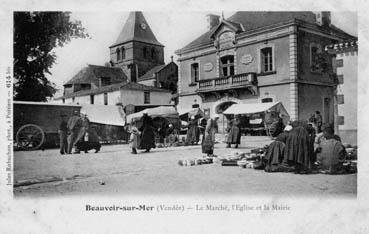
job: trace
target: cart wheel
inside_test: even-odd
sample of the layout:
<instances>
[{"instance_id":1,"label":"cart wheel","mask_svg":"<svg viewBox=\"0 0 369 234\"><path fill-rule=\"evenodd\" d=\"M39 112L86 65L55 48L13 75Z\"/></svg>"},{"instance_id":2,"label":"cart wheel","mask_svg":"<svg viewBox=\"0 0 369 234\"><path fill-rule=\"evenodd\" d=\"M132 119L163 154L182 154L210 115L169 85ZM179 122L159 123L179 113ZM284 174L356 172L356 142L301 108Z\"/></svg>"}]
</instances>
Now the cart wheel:
<instances>
[{"instance_id":1,"label":"cart wheel","mask_svg":"<svg viewBox=\"0 0 369 234\"><path fill-rule=\"evenodd\" d=\"M19 147L25 150L35 150L39 148L44 142L45 138L45 135L43 131L39 126L32 124L28 124L23 126L17 131L16 137L16 141Z\"/></svg>"}]
</instances>

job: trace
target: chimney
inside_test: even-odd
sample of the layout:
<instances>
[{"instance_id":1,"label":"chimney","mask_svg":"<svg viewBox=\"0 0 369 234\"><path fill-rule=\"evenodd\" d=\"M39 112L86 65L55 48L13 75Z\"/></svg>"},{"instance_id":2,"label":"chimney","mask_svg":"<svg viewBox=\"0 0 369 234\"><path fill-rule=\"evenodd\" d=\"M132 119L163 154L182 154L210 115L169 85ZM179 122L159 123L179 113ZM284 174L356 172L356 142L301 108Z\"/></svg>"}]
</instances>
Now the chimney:
<instances>
[{"instance_id":1,"label":"chimney","mask_svg":"<svg viewBox=\"0 0 369 234\"><path fill-rule=\"evenodd\" d=\"M327 11L320 11L322 12L317 12L315 13L316 19L317 24L321 26L330 26L331 22L331 13Z\"/></svg>"},{"instance_id":2,"label":"chimney","mask_svg":"<svg viewBox=\"0 0 369 234\"><path fill-rule=\"evenodd\" d=\"M208 14L207 16L208 28L210 30L212 29L220 23L220 16L212 14Z\"/></svg>"}]
</instances>

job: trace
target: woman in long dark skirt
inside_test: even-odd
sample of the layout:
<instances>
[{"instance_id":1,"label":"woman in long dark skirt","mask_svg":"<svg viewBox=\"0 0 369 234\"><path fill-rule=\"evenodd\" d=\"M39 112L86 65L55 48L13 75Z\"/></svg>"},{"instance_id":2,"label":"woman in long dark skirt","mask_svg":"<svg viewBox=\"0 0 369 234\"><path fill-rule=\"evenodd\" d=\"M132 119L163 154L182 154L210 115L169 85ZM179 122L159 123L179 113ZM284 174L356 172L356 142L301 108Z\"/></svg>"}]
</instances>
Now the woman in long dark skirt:
<instances>
[{"instance_id":1,"label":"woman in long dark skirt","mask_svg":"<svg viewBox=\"0 0 369 234\"><path fill-rule=\"evenodd\" d=\"M311 151L310 138L309 134L304 125L298 122L292 123L293 128L289 134L288 138L287 138L284 156L283 165L293 166L295 173L304 174L308 172L310 165L311 158L310 151Z\"/></svg>"},{"instance_id":2,"label":"woman in long dark skirt","mask_svg":"<svg viewBox=\"0 0 369 234\"><path fill-rule=\"evenodd\" d=\"M149 152L151 148L155 148L155 138L154 127L152 118L145 113L142 118L142 123L143 123L140 129L138 129L142 132L141 136L140 147L138 148L142 149L145 149L147 153L148 152Z\"/></svg>"},{"instance_id":3,"label":"woman in long dark skirt","mask_svg":"<svg viewBox=\"0 0 369 234\"><path fill-rule=\"evenodd\" d=\"M240 121L238 116L237 116L231 121L231 125L229 133L227 139L227 148L230 148L231 146L231 144L235 144L235 148L238 148L239 143L240 145L241 137L241 133L239 125L240 125Z\"/></svg>"},{"instance_id":4,"label":"woman in long dark skirt","mask_svg":"<svg viewBox=\"0 0 369 234\"><path fill-rule=\"evenodd\" d=\"M275 140L269 146L267 151L265 155L265 161L266 165L264 170L267 172L275 172L279 171L280 167L280 163L282 162L284 156L285 146L289 134L289 130L290 132L293 126L287 125L283 132L278 135Z\"/></svg>"},{"instance_id":5,"label":"woman in long dark skirt","mask_svg":"<svg viewBox=\"0 0 369 234\"><path fill-rule=\"evenodd\" d=\"M195 116L192 116L190 121L189 122L188 129L186 137L186 145L189 145L198 144L199 140L199 136L200 130L198 126L198 122L195 118Z\"/></svg>"},{"instance_id":6,"label":"woman in long dark skirt","mask_svg":"<svg viewBox=\"0 0 369 234\"><path fill-rule=\"evenodd\" d=\"M216 121L218 120L219 116L220 115L216 115L215 114L214 119L209 118L207 121L207 125L206 126L202 143L202 153L207 154L207 156L213 156L214 150L215 139L216 125L217 127Z\"/></svg>"}]
</instances>

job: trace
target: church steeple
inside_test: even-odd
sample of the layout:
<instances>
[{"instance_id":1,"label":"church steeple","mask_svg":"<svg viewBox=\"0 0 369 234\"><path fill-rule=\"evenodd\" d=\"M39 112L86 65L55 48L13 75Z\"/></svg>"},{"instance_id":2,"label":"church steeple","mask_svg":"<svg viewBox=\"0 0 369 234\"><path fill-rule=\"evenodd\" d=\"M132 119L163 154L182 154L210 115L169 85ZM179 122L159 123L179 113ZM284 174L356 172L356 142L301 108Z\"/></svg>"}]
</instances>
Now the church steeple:
<instances>
[{"instance_id":1,"label":"church steeple","mask_svg":"<svg viewBox=\"0 0 369 234\"><path fill-rule=\"evenodd\" d=\"M151 29L144 16L142 12L131 12L123 28L116 41L112 46L114 46L128 42L133 41L135 41L147 43L155 45L163 46L156 38Z\"/></svg>"},{"instance_id":2,"label":"church steeple","mask_svg":"<svg viewBox=\"0 0 369 234\"><path fill-rule=\"evenodd\" d=\"M120 67L123 69L130 81L136 81L149 70L156 66L164 64L164 47L156 38L145 18L142 12L130 12L129 16L122 29L116 41L110 48L111 62L113 66Z\"/></svg>"}]
</instances>

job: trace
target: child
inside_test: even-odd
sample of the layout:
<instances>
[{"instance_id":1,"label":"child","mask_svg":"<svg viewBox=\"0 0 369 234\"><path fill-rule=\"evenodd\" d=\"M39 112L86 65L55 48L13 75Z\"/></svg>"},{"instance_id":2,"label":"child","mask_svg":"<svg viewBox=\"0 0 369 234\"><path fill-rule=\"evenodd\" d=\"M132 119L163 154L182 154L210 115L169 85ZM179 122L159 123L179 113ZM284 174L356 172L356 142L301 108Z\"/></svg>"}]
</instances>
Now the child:
<instances>
[{"instance_id":1,"label":"child","mask_svg":"<svg viewBox=\"0 0 369 234\"><path fill-rule=\"evenodd\" d=\"M132 151L131 153L133 154L137 154L137 153L138 142L139 132L137 128L133 122L131 129L130 134L131 132L130 136L130 140Z\"/></svg>"}]
</instances>

